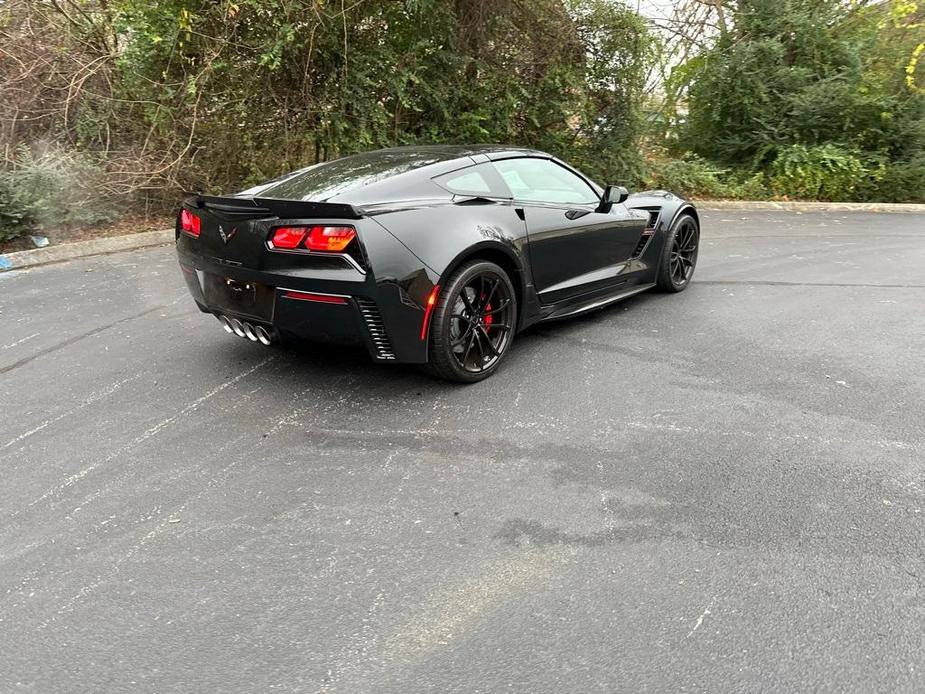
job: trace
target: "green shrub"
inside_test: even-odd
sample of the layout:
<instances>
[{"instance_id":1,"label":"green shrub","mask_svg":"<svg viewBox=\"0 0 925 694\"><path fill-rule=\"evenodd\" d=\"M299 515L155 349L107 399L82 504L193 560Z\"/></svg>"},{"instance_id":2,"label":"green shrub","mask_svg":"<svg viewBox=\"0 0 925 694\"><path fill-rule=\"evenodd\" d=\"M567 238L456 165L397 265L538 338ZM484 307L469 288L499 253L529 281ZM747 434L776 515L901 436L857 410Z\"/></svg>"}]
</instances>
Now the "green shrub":
<instances>
[{"instance_id":1,"label":"green shrub","mask_svg":"<svg viewBox=\"0 0 925 694\"><path fill-rule=\"evenodd\" d=\"M9 169L0 171L0 242L12 239L29 232L67 229L111 220L115 216L112 202L99 192L105 172L85 157L58 149L50 149L38 155L27 149L19 149L15 164Z\"/></svg>"},{"instance_id":2,"label":"green shrub","mask_svg":"<svg viewBox=\"0 0 925 694\"><path fill-rule=\"evenodd\" d=\"M686 153L678 158L671 158L659 149L649 161L645 183L647 187L664 189L693 198L707 198L759 200L770 197L828 201L925 202L925 154L907 161L891 162L885 157L862 156L859 152L832 144L813 147L794 145L769 152L773 159L766 172L755 172L751 169L724 168L695 154Z\"/></svg>"},{"instance_id":3,"label":"green shrub","mask_svg":"<svg viewBox=\"0 0 925 694\"><path fill-rule=\"evenodd\" d=\"M720 178L727 172L696 155L689 154L679 159L658 160L651 163L647 178L647 184L653 188L669 190L687 196L700 197L724 197L725 187Z\"/></svg>"},{"instance_id":4,"label":"green shrub","mask_svg":"<svg viewBox=\"0 0 925 694\"><path fill-rule=\"evenodd\" d=\"M25 230L26 226L23 221L27 214L26 207L18 198L18 190L12 183L10 173L0 171L0 243L13 239L22 234Z\"/></svg>"},{"instance_id":5,"label":"green shrub","mask_svg":"<svg viewBox=\"0 0 925 694\"><path fill-rule=\"evenodd\" d=\"M769 178L771 191L778 196L810 200L837 201L854 199L856 190L868 181L880 175L880 169L869 169L863 162L859 154L834 144L826 144L809 148L803 145L793 145L780 149L770 168Z\"/></svg>"},{"instance_id":6,"label":"green shrub","mask_svg":"<svg viewBox=\"0 0 925 694\"><path fill-rule=\"evenodd\" d=\"M911 203L925 203L925 154L910 161L889 163L884 167L882 175L876 183L876 188L867 197L873 200L890 202Z\"/></svg>"},{"instance_id":7,"label":"green shrub","mask_svg":"<svg viewBox=\"0 0 925 694\"><path fill-rule=\"evenodd\" d=\"M677 159L659 159L650 162L646 182L649 187L668 190L685 196L697 198L729 198L758 199L767 197L763 174L723 168L696 155L688 153Z\"/></svg>"},{"instance_id":8,"label":"green shrub","mask_svg":"<svg viewBox=\"0 0 925 694\"><path fill-rule=\"evenodd\" d=\"M761 172L756 172L745 169L732 171L728 182L729 198L748 200L758 200L770 197L770 193L767 187L766 176Z\"/></svg>"}]
</instances>

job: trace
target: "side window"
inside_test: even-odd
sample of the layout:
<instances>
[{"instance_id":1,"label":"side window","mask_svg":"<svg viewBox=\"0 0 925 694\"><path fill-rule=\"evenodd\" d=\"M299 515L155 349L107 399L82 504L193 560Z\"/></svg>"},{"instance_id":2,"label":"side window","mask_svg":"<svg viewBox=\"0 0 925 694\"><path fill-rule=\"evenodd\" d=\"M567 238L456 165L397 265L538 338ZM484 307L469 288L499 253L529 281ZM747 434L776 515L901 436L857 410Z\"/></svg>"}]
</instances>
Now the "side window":
<instances>
[{"instance_id":1,"label":"side window","mask_svg":"<svg viewBox=\"0 0 925 694\"><path fill-rule=\"evenodd\" d=\"M486 171L486 164L479 164L439 176L433 179L440 186L452 193L463 195L481 195L496 196L498 191L493 190L490 181L492 171Z\"/></svg>"},{"instance_id":2,"label":"side window","mask_svg":"<svg viewBox=\"0 0 925 694\"><path fill-rule=\"evenodd\" d=\"M518 158L495 161L493 164L517 200L558 204L595 204L599 202L599 198L595 191L582 179L567 169L549 160L536 158Z\"/></svg>"}]
</instances>

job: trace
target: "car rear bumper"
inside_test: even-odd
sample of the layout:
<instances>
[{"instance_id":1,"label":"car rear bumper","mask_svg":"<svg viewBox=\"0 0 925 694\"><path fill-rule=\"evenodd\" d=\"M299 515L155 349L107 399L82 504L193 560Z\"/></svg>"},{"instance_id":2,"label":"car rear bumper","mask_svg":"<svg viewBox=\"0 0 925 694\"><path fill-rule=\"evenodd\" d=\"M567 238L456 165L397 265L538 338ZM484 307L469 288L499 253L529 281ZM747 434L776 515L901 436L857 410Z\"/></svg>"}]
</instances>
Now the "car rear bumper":
<instances>
[{"instance_id":1,"label":"car rear bumper","mask_svg":"<svg viewBox=\"0 0 925 694\"><path fill-rule=\"evenodd\" d=\"M325 270L296 268L281 271L265 271L232 266L217 258L191 252L180 237L177 247L179 262L186 285L200 310L220 318L235 319L243 326L262 327L272 339L278 336L304 340L365 347L374 361L385 362L422 363L427 361L426 340L421 339L424 300L433 284L430 273L415 260L407 262L409 273L402 279L387 277L379 281L371 270L366 272L345 263L343 267Z\"/></svg>"}]
</instances>

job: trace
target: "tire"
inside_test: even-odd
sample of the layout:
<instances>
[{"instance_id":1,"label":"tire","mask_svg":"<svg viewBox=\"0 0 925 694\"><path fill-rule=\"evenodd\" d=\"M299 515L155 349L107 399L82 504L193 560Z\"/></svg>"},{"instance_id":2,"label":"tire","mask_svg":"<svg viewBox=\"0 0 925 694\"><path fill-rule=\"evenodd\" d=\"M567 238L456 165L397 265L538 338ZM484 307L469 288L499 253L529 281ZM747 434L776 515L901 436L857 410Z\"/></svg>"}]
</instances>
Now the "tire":
<instances>
[{"instance_id":1,"label":"tire","mask_svg":"<svg viewBox=\"0 0 925 694\"><path fill-rule=\"evenodd\" d=\"M443 379L463 383L474 383L485 379L497 370L512 343L516 326L517 308L516 295L511 280L502 268L488 261L475 260L463 265L452 274L441 289L433 314L430 329L428 370L434 375Z\"/></svg>"},{"instance_id":2,"label":"tire","mask_svg":"<svg viewBox=\"0 0 925 694\"><path fill-rule=\"evenodd\" d=\"M656 275L656 286L662 291L676 293L684 290L689 285L695 271L699 250L700 230L696 219L692 214L685 213L678 216L667 233Z\"/></svg>"}]
</instances>

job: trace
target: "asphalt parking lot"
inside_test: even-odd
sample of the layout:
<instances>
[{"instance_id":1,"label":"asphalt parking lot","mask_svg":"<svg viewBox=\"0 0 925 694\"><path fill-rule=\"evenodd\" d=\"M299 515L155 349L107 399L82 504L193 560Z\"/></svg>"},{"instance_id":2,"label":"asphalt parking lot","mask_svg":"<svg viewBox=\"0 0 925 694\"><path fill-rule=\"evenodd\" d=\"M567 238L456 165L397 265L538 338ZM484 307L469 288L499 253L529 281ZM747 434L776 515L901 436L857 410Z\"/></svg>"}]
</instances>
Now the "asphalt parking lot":
<instances>
[{"instance_id":1,"label":"asphalt parking lot","mask_svg":"<svg viewBox=\"0 0 925 694\"><path fill-rule=\"evenodd\" d=\"M537 327L519 336L500 373L470 388L433 381L413 368L375 366L361 353L316 347L300 353L266 348L227 335L189 300L170 248L121 253L0 276L0 692L310 692L923 691L925 677L925 214L705 212L703 245L694 285L678 296L646 294L585 318Z\"/></svg>"}]
</instances>

